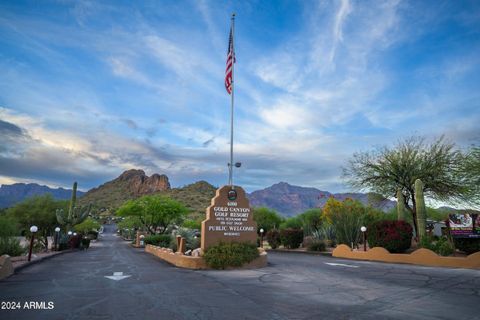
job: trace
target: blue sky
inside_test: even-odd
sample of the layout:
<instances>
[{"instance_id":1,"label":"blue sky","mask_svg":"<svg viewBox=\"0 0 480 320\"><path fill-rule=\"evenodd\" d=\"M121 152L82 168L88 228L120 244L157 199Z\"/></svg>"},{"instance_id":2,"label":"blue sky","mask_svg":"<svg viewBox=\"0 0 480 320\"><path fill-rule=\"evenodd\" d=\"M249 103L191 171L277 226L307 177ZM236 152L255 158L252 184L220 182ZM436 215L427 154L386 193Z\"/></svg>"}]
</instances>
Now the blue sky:
<instances>
[{"instance_id":1,"label":"blue sky","mask_svg":"<svg viewBox=\"0 0 480 320\"><path fill-rule=\"evenodd\" d=\"M461 148L480 143L480 7L479 1L308 1L1 1L0 10L0 183L35 182L52 186L70 186L75 179L83 191L111 179L130 168L144 169L147 174L163 173L168 175L173 186L181 186L203 179L217 186L226 183L229 152L229 97L223 85L230 15L236 11L236 62L235 160L244 163L235 173L234 180L251 192L280 181L336 192L351 190L341 179L341 168L353 153L393 144L400 139L413 135L436 137L443 134Z\"/></svg>"}]
</instances>

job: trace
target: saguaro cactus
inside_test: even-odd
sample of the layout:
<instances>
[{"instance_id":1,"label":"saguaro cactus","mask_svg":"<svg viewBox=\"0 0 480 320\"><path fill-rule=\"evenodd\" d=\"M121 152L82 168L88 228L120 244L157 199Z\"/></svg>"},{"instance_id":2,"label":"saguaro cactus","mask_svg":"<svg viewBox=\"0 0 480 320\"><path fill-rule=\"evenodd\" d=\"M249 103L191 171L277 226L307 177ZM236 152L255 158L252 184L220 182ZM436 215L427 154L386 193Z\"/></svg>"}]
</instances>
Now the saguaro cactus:
<instances>
[{"instance_id":1,"label":"saguaro cactus","mask_svg":"<svg viewBox=\"0 0 480 320\"><path fill-rule=\"evenodd\" d=\"M406 220L405 219L405 208L404 197L401 189L398 189L397 192L397 220L402 221Z\"/></svg>"},{"instance_id":2,"label":"saguaro cactus","mask_svg":"<svg viewBox=\"0 0 480 320\"><path fill-rule=\"evenodd\" d=\"M426 209L425 205L423 189L424 187L423 182L419 179L418 178L415 182L415 195L416 209L417 221L418 235L417 235L419 239L420 240L426 236Z\"/></svg>"},{"instance_id":3,"label":"saguaro cactus","mask_svg":"<svg viewBox=\"0 0 480 320\"><path fill-rule=\"evenodd\" d=\"M77 182L74 182L73 186L72 195L69 207L68 214L64 212L63 208L56 211L56 215L58 223L66 227L66 229L70 229L77 224L81 223L87 218L90 211L91 205L86 208L80 208L76 207L76 200Z\"/></svg>"}]
</instances>

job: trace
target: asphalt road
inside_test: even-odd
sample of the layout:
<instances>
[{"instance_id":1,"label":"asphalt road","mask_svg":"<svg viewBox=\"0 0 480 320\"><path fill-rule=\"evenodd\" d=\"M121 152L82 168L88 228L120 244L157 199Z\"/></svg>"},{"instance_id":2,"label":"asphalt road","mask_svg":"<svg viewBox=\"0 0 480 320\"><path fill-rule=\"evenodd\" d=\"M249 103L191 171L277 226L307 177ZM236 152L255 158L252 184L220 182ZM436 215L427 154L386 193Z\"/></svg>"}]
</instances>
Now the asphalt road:
<instances>
[{"instance_id":1,"label":"asphalt road","mask_svg":"<svg viewBox=\"0 0 480 320\"><path fill-rule=\"evenodd\" d=\"M269 253L269 266L264 269L228 271L191 271L173 267L155 257L133 248L112 234L106 233L97 247L84 252L67 253L31 266L0 282L0 319L228 319L457 319L480 319L480 271L460 269L434 268L352 261L303 254ZM116 272L122 272L130 277L117 281L106 278ZM32 302L54 308L43 310L25 308ZM4 310L12 306L12 302L19 302L20 310Z\"/></svg>"}]
</instances>

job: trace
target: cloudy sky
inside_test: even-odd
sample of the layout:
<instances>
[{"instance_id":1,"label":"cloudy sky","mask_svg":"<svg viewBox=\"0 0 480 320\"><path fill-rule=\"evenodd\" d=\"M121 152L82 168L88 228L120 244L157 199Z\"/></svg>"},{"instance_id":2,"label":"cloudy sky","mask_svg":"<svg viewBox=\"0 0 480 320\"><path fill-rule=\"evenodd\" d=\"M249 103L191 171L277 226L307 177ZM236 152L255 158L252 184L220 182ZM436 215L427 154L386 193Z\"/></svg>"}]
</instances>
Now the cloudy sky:
<instances>
[{"instance_id":1,"label":"cloudy sky","mask_svg":"<svg viewBox=\"0 0 480 320\"><path fill-rule=\"evenodd\" d=\"M202 179L217 185L223 185L228 179L230 98L224 87L224 73L231 12L236 12L236 64L235 159L244 165L235 172L234 181L252 191L280 181L336 192L350 190L341 179L341 167L354 152L391 144L410 135L438 136L443 134L461 147L480 142L480 3L476 1L209 1L65 1L1 1L0 9L0 183L29 182L69 187L75 179L83 191L118 176L124 169L143 168L147 174L163 173L168 175L173 186L181 186Z\"/></svg>"}]
</instances>

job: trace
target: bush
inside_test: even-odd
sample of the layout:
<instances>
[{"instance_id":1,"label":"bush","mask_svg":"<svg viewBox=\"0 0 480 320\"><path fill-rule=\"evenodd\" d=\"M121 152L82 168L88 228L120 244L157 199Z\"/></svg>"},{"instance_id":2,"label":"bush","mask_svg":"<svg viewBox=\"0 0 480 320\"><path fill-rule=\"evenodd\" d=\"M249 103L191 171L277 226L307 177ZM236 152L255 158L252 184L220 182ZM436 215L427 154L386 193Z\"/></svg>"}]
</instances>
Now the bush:
<instances>
[{"instance_id":1,"label":"bush","mask_svg":"<svg viewBox=\"0 0 480 320\"><path fill-rule=\"evenodd\" d=\"M293 249L298 248L303 241L303 235L304 237L303 230L301 229L295 229L289 228L280 231L280 236L281 242L286 248Z\"/></svg>"},{"instance_id":2,"label":"bush","mask_svg":"<svg viewBox=\"0 0 480 320\"><path fill-rule=\"evenodd\" d=\"M312 240L307 246L307 250L310 251L326 251L326 245L324 241L318 240Z\"/></svg>"},{"instance_id":3,"label":"bush","mask_svg":"<svg viewBox=\"0 0 480 320\"><path fill-rule=\"evenodd\" d=\"M456 248L461 251L465 252L467 254L471 254L480 251L480 240L478 237L477 239L473 238L454 238L454 243Z\"/></svg>"},{"instance_id":4,"label":"bush","mask_svg":"<svg viewBox=\"0 0 480 320\"><path fill-rule=\"evenodd\" d=\"M23 254L25 250L20 244L19 240L17 240L14 236L18 234L18 231L16 227L15 221L2 216L0 216L0 256L6 254L12 256L19 256Z\"/></svg>"},{"instance_id":5,"label":"bush","mask_svg":"<svg viewBox=\"0 0 480 320\"><path fill-rule=\"evenodd\" d=\"M433 251L438 254L442 256L447 256L451 255L454 251L454 249L452 245L448 240L447 238L443 237L440 238L436 237L431 237L427 236L422 239L419 243L420 247L428 249Z\"/></svg>"},{"instance_id":6,"label":"bush","mask_svg":"<svg viewBox=\"0 0 480 320\"><path fill-rule=\"evenodd\" d=\"M328 243L333 248L336 244L336 239L335 228L330 224L323 224L317 231L313 232L312 237L318 240L323 240L326 244Z\"/></svg>"},{"instance_id":7,"label":"bush","mask_svg":"<svg viewBox=\"0 0 480 320\"><path fill-rule=\"evenodd\" d=\"M192 250L196 249L200 247L200 234L197 230L185 228L180 228L176 230L176 235L178 235L184 238L186 243L186 250ZM174 242L175 246L175 251L176 249L176 238L172 236L172 242ZM170 246L172 249L173 250L172 246Z\"/></svg>"},{"instance_id":8,"label":"bush","mask_svg":"<svg viewBox=\"0 0 480 320\"><path fill-rule=\"evenodd\" d=\"M172 236L171 235L163 234L158 234L156 235L152 235L146 236L144 240L145 244L149 244L161 247L167 248L169 247L172 240Z\"/></svg>"},{"instance_id":9,"label":"bush","mask_svg":"<svg viewBox=\"0 0 480 320\"><path fill-rule=\"evenodd\" d=\"M13 257L14 256L19 256L26 252L26 249L21 246L19 240L13 237L0 237L0 256L6 254Z\"/></svg>"},{"instance_id":10,"label":"bush","mask_svg":"<svg viewBox=\"0 0 480 320\"><path fill-rule=\"evenodd\" d=\"M239 243L234 242L230 243L221 243L215 246L213 246L207 249L204 255L204 258L208 266L215 269L224 269L228 267L239 267L256 259L259 255L259 253L256 245L252 243Z\"/></svg>"},{"instance_id":11,"label":"bush","mask_svg":"<svg viewBox=\"0 0 480 320\"><path fill-rule=\"evenodd\" d=\"M400 253L410 248L413 230L410 224L404 221L379 221L369 226L367 233L368 242L370 247L382 247L392 253Z\"/></svg>"},{"instance_id":12,"label":"bush","mask_svg":"<svg viewBox=\"0 0 480 320\"><path fill-rule=\"evenodd\" d=\"M280 232L278 230L274 229L269 231L268 231L266 235L267 240L271 248L274 249L278 248L281 242L280 236Z\"/></svg>"}]
</instances>

